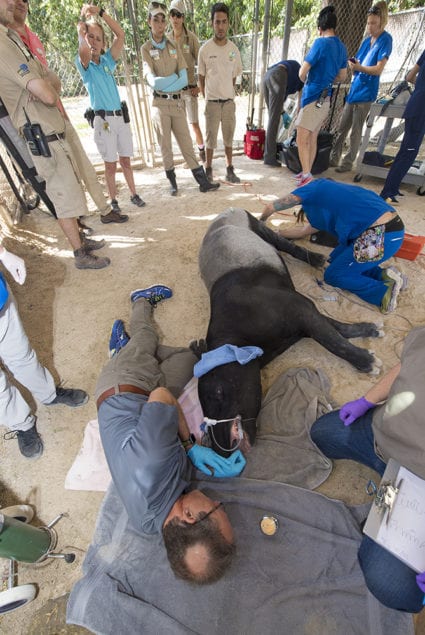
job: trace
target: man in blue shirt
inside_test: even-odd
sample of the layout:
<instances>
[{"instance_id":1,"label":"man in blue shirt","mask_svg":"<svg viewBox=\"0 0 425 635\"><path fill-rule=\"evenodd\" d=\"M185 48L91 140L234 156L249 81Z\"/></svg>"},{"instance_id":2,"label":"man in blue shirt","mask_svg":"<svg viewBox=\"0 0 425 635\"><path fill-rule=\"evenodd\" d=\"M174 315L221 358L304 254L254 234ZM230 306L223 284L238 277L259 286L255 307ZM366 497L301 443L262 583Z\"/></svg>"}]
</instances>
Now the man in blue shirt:
<instances>
[{"instance_id":1,"label":"man in blue shirt","mask_svg":"<svg viewBox=\"0 0 425 635\"><path fill-rule=\"evenodd\" d=\"M0 272L0 358L3 365L17 381L28 389L37 400L47 406L56 405L64 405L75 407L85 404L88 400L88 394L81 390L63 388L55 385L53 378L49 371L40 364L23 328L14 299L2 274ZM0 369L0 421L10 430L5 434L6 439L17 438L20 454L29 459L38 458L43 452L43 442L36 428L36 418L28 404L14 383L10 382L5 371ZM0 260L16 282L24 284L26 276L26 268L23 259L8 251L0 244Z\"/></svg>"},{"instance_id":2,"label":"man in blue shirt","mask_svg":"<svg viewBox=\"0 0 425 635\"><path fill-rule=\"evenodd\" d=\"M363 125L369 112L371 103L375 101L378 93L380 76L392 51L392 36L384 30L388 20L387 4L383 1L377 3L369 10L366 27L369 35L362 43L355 57L349 59L348 64L353 73L353 80L344 107L338 133L336 137L331 155L330 165L336 168L336 172L342 173L350 171L357 155L361 140ZM344 157L341 165L339 165L344 142L351 127L350 149Z\"/></svg>"},{"instance_id":3,"label":"man in blue shirt","mask_svg":"<svg viewBox=\"0 0 425 635\"><path fill-rule=\"evenodd\" d=\"M114 354L100 375L95 392L97 401L100 435L114 483L127 511L131 524L136 531L147 534L162 533L170 564L178 577L201 584L215 581L223 575L230 563L235 549L231 525L221 505L190 486L192 464L209 476L238 476L245 464L245 459L238 450L229 458L223 458L209 448L199 445L190 433L187 423L176 398L192 375L193 365L197 359L192 351L159 345L157 333L152 323L152 312L157 303L172 296L172 290L162 285L156 285L147 289L140 289L132 292L131 338L126 334L121 321L114 323L110 347Z\"/></svg>"},{"instance_id":4,"label":"man in blue shirt","mask_svg":"<svg viewBox=\"0 0 425 635\"><path fill-rule=\"evenodd\" d=\"M121 211L117 199L116 176L117 156L131 194L131 202L140 207L146 205L136 191L131 163L131 157L133 153L132 135L130 125L125 119L125 113L122 108L121 101L113 73L124 45L125 35L119 24L100 7L86 4L82 7L80 23L78 23L79 49L75 62L90 96L91 107L95 112L94 126L95 140L99 152L105 162L105 175L113 211L117 213ZM99 19L104 20L115 36L112 45L105 53L105 34Z\"/></svg>"},{"instance_id":5,"label":"man in blue shirt","mask_svg":"<svg viewBox=\"0 0 425 635\"><path fill-rule=\"evenodd\" d=\"M268 110L268 123L266 135L264 157L264 164L276 167L281 165L276 156L276 142L279 125L285 101L288 95L298 93L298 103L301 96L301 91L304 85L298 75L300 68L300 64L294 60L282 60L268 69L263 80L263 89L264 97Z\"/></svg>"},{"instance_id":6,"label":"man in blue shirt","mask_svg":"<svg viewBox=\"0 0 425 635\"><path fill-rule=\"evenodd\" d=\"M419 151L423 139L425 135L425 49L415 65L406 75L406 80L415 84L415 88L406 105L403 115L405 122L405 131L400 148L390 169L380 196L385 199L391 202L397 202L396 196L400 194L399 189L402 180L412 165Z\"/></svg>"}]
</instances>

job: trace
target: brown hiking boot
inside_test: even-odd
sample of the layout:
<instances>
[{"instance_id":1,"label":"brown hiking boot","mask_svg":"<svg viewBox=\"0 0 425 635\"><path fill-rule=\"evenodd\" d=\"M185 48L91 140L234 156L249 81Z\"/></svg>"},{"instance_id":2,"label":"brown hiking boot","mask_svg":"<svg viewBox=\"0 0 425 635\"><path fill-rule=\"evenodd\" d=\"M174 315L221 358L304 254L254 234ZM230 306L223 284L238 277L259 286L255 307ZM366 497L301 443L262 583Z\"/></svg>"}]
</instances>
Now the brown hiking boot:
<instances>
[{"instance_id":1,"label":"brown hiking boot","mask_svg":"<svg viewBox=\"0 0 425 635\"><path fill-rule=\"evenodd\" d=\"M89 252L83 247L74 251L75 263L76 268L81 269L101 269L107 267L111 262L108 257L100 257L96 256Z\"/></svg>"},{"instance_id":2,"label":"brown hiking boot","mask_svg":"<svg viewBox=\"0 0 425 635\"><path fill-rule=\"evenodd\" d=\"M122 223L127 222L129 218L128 215L122 214L116 211L112 210L107 214L105 215L101 215L100 219L102 223L106 224L109 223Z\"/></svg>"}]
</instances>

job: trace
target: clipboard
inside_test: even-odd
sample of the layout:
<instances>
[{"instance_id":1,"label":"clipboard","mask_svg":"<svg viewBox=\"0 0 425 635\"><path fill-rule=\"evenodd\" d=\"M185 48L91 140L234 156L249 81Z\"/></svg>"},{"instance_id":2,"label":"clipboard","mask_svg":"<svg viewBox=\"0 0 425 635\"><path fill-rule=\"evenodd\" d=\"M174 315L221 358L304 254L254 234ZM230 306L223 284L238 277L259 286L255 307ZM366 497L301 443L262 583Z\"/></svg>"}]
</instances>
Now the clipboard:
<instances>
[{"instance_id":1,"label":"clipboard","mask_svg":"<svg viewBox=\"0 0 425 635\"><path fill-rule=\"evenodd\" d=\"M370 495L374 495L374 500L363 530L372 539L418 573L425 570L425 481L391 458L388 463L379 487L369 480L367 490Z\"/></svg>"}]
</instances>

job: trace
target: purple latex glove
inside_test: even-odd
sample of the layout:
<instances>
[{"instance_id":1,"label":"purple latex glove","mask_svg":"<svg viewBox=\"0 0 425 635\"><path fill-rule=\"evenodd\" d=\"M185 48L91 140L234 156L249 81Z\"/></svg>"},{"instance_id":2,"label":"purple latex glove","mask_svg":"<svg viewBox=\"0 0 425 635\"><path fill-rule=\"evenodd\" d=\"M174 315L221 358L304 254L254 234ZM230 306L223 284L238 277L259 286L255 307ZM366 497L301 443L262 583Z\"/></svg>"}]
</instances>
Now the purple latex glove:
<instances>
[{"instance_id":1,"label":"purple latex glove","mask_svg":"<svg viewBox=\"0 0 425 635\"><path fill-rule=\"evenodd\" d=\"M342 406L339 413L339 417L346 427L351 424L357 419L364 414L370 409L375 407L377 405L372 403L365 399L365 396L358 399L347 403Z\"/></svg>"},{"instance_id":2,"label":"purple latex glove","mask_svg":"<svg viewBox=\"0 0 425 635\"><path fill-rule=\"evenodd\" d=\"M425 593L425 572L421 572L423 573L419 573L416 577L416 581L418 586L423 593Z\"/></svg>"}]
</instances>

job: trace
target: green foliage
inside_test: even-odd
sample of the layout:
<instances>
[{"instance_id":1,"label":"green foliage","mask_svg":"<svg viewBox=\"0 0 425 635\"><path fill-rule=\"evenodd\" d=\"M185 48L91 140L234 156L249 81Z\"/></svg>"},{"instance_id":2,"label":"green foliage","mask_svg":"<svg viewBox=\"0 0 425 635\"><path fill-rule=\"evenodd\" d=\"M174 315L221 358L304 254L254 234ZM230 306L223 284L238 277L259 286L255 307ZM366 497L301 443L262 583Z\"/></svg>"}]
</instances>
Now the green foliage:
<instances>
[{"instance_id":1,"label":"green foliage","mask_svg":"<svg viewBox=\"0 0 425 635\"><path fill-rule=\"evenodd\" d=\"M50 47L57 50L67 59L72 61L77 51L77 43L76 27L82 4L82 0L64 0L60 3L55 0L38 0L30 5L31 13L29 19L30 26L39 36L48 51ZM209 0L183 0L186 7L185 21L189 29L193 30L202 42L212 36L210 12L213 2ZM254 32L255 20L255 0L227 0L230 11L230 35L248 34ZM109 0L102 3L99 0L98 4L102 4L113 16L116 11L116 17L127 33L126 48L131 58L135 55L134 32L129 12L128 0ZM315 34L315 21L322 5L322 0L295 0L292 19L292 26L307 28ZM149 36L147 21L147 12L148 0L133 0L138 43L142 44ZM285 7L285 0L272 0L270 7L270 19L271 31L274 36L282 36L284 31ZM423 0L389 0L390 12L423 6ZM259 0L258 31L262 33L264 17L265 0Z\"/></svg>"}]
</instances>

